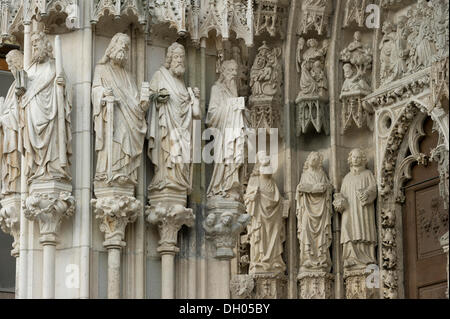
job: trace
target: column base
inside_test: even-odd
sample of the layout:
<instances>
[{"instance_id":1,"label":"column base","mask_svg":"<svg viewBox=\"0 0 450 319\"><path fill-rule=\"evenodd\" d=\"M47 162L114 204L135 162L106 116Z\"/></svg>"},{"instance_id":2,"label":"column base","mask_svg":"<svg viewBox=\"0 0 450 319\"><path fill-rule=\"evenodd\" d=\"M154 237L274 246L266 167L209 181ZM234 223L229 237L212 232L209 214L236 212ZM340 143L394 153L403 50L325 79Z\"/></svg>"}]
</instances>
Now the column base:
<instances>
[{"instance_id":1,"label":"column base","mask_svg":"<svg viewBox=\"0 0 450 319\"><path fill-rule=\"evenodd\" d=\"M297 276L298 282L298 291L299 299L333 299L333 288L334 277L332 274L324 272L302 272Z\"/></svg>"},{"instance_id":2,"label":"column base","mask_svg":"<svg viewBox=\"0 0 450 319\"><path fill-rule=\"evenodd\" d=\"M254 290L255 284L254 279L252 275L243 274L239 274L234 276L230 281L230 291L232 299L250 299L254 297Z\"/></svg>"},{"instance_id":3,"label":"column base","mask_svg":"<svg viewBox=\"0 0 450 319\"><path fill-rule=\"evenodd\" d=\"M283 299L287 298L287 278L284 274L276 273L269 273L265 274L259 273L261 274L252 274L255 284L255 294L254 298L259 299Z\"/></svg>"},{"instance_id":4,"label":"column base","mask_svg":"<svg viewBox=\"0 0 450 319\"><path fill-rule=\"evenodd\" d=\"M379 288L373 287L368 283L373 281L368 276L375 276L370 270L362 269L357 270L352 270L350 271L344 270L344 274L343 278L345 287L346 299L379 299ZM376 277L375 280L379 280Z\"/></svg>"}]
</instances>

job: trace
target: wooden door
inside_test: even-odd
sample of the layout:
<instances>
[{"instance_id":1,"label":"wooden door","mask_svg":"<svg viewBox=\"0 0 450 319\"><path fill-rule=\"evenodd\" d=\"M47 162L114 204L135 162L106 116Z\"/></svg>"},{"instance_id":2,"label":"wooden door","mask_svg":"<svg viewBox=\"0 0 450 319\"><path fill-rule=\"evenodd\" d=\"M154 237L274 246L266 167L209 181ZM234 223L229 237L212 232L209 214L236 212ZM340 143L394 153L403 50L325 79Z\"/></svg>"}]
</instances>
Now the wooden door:
<instances>
[{"instance_id":1,"label":"wooden door","mask_svg":"<svg viewBox=\"0 0 450 319\"><path fill-rule=\"evenodd\" d=\"M405 265L405 297L415 299L437 299L446 298L445 294L447 287L447 259L440 245L439 239L448 229L449 211L444 208L442 199L439 193L439 176L436 162L431 162L427 166L417 165L412 169L412 178L405 187L405 193L406 199L403 212L403 230ZM424 125L424 129L427 134L420 144L421 152L429 155L431 150L437 143L437 133L432 131L432 122L429 118Z\"/></svg>"}]
</instances>

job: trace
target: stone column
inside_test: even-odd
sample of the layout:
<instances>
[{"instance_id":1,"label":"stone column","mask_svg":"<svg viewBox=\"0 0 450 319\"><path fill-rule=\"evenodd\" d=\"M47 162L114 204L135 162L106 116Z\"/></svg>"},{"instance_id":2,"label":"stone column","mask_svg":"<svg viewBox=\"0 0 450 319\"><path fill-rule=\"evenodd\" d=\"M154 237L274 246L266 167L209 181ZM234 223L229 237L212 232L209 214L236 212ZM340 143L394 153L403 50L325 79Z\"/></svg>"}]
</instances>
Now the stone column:
<instances>
[{"instance_id":1,"label":"stone column","mask_svg":"<svg viewBox=\"0 0 450 319\"><path fill-rule=\"evenodd\" d=\"M449 298L449 288L450 284L449 277L449 232L447 231L440 239L440 243L443 250L447 255L447 286L446 297Z\"/></svg>"},{"instance_id":2,"label":"stone column","mask_svg":"<svg viewBox=\"0 0 450 319\"><path fill-rule=\"evenodd\" d=\"M71 194L72 188L71 184L54 181L45 182L41 181L30 184L30 194L25 201L24 214L26 218L32 221L38 221L40 233L40 242L43 247L43 290L42 295L44 299L51 299L55 298L55 254L57 242L57 237L62 219L73 215L75 210L75 200Z\"/></svg>"},{"instance_id":3,"label":"stone column","mask_svg":"<svg viewBox=\"0 0 450 319\"><path fill-rule=\"evenodd\" d=\"M150 205L146 208L147 221L158 226L160 236L159 245L157 249L161 256L162 272L162 282L161 299L175 299L175 254L179 252L177 245L177 235L183 224L190 227L194 224L195 217L192 209L186 207L186 194L172 193L167 191L156 193L149 193L149 199Z\"/></svg>"},{"instance_id":4,"label":"stone column","mask_svg":"<svg viewBox=\"0 0 450 319\"><path fill-rule=\"evenodd\" d=\"M100 222L100 230L105 233L105 239L102 245L108 250L108 299L120 299L120 278L121 256L121 249L127 245L124 241L126 225L135 221L142 207L142 203L134 197L134 186L107 186L102 183L94 183L96 199L92 199L92 203L96 217Z\"/></svg>"},{"instance_id":5,"label":"stone column","mask_svg":"<svg viewBox=\"0 0 450 319\"><path fill-rule=\"evenodd\" d=\"M0 228L6 233L14 237L14 241L12 247L11 254L16 260L16 269L15 294L17 299L19 292L19 266L20 224L20 208L21 198L20 193L12 193L4 196L0 201Z\"/></svg>"},{"instance_id":6,"label":"stone column","mask_svg":"<svg viewBox=\"0 0 450 319\"><path fill-rule=\"evenodd\" d=\"M206 237L212 245L214 258L216 259L216 263L211 263L213 273L218 274L214 277L222 282L211 289L212 294L211 298L230 299L230 260L235 257L233 250L236 246L237 238L242 230L246 227L250 220L250 216L244 213L246 208L241 202L219 198L210 198L207 202L207 210L208 214L203 224L206 233Z\"/></svg>"}]
</instances>

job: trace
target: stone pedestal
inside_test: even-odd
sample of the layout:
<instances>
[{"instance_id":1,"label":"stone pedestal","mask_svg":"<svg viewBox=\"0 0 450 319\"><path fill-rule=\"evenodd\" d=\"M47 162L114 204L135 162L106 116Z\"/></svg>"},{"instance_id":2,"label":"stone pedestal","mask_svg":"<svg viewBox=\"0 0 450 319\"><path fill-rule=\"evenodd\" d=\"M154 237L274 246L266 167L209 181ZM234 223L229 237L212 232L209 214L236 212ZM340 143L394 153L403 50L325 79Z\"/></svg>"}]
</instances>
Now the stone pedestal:
<instances>
[{"instance_id":1,"label":"stone pedestal","mask_svg":"<svg viewBox=\"0 0 450 319\"><path fill-rule=\"evenodd\" d=\"M21 195L17 193L5 195L0 201L0 226L2 230L6 233L11 235L14 239L12 246L11 256L15 257L19 257L19 248L20 226L20 217L21 199Z\"/></svg>"},{"instance_id":2,"label":"stone pedestal","mask_svg":"<svg viewBox=\"0 0 450 319\"><path fill-rule=\"evenodd\" d=\"M101 183L94 183L94 193L97 198L91 201L94 211L95 217L100 220L100 229L105 235L105 239L103 245L108 251L108 299L116 299L120 298L120 277L121 255L121 248L127 245L123 240L125 236L125 229L128 224L135 221L142 208L142 203L134 197L134 186L130 185L105 185Z\"/></svg>"},{"instance_id":3,"label":"stone pedestal","mask_svg":"<svg viewBox=\"0 0 450 319\"><path fill-rule=\"evenodd\" d=\"M327 115L328 113L328 103L326 98L318 96L304 96L306 97L298 96L295 102L296 104L296 136L299 136L308 132L312 130L313 131L319 133L323 132L327 135L329 135L329 119Z\"/></svg>"},{"instance_id":4,"label":"stone pedestal","mask_svg":"<svg viewBox=\"0 0 450 319\"><path fill-rule=\"evenodd\" d=\"M26 218L32 221L37 220L39 224L40 236L40 242L43 247L43 299L53 299L55 296L55 257L57 241L57 237L62 219L73 215L75 211L75 202L74 198L71 194L72 188L71 184L57 181L35 181L30 185L29 194L24 203L24 214Z\"/></svg>"},{"instance_id":5,"label":"stone pedestal","mask_svg":"<svg viewBox=\"0 0 450 319\"><path fill-rule=\"evenodd\" d=\"M252 274L255 284L255 289L254 298L259 299L283 299L287 298L287 278L284 274L276 273L260 273L258 274Z\"/></svg>"},{"instance_id":6,"label":"stone pedestal","mask_svg":"<svg viewBox=\"0 0 450 319\"><path fill-rule=\"evenodd\" d=\"M333 288L334 277L332 274L324 272L302 272L297 276L298 282L298 293L299 299L333 299Z\"/></svg>"},{"instance_id":7,"label":"stone pedestal","mask_svg":"<svg viewBox=\"0 0 450 319\"><path fill-rule=\"evenodd\" d=\"M254 279L252 275L243 274L239 274L232 277L230 284L230 291L232 299L249 299L253 298L254 294L254 289L255 285L254 283Z\"/></svg>"},{"instance_id":8,"label":"stone pedestal","mask_svg":"<svg viewBox=\"0 0 450 319\"><path fill-rule=\"evenodd\" d=\"M177 193L166 191L160 192L150 192L149 197L150 205L146 207L147 222L158 226L159 235L160 235L159 245L157 249L161 256L162 268L162 290L161 297L164 299L175 299L175 266L174 264L175 254L179 252L177 245L177 235L182 226L185 225L189 227L193 226L195 219L192 209L186 207L187 195L184 193Z\"/></svg>"},{"instance_id":9,"label":"stone pedestal","mask_svg":"<svg viewBox=\"0 0 450 319\"><path fill-rule=\"evenodd\" d=\"M345 287L346 299L379 299L379 288L371 284L374 281L368 276L376 276L379 274L375 274L369 270L363 269L356 270L348 271L346 269L344 272L344 283ZM377 283L379 278L374 278Z\"/></svg>"},{"instance_id":10,"label":"stone pedestal","mask_svg":"<svg viewBox=\"0 0 450 319\"><path fill-rule=\"evenodd\" d=\"M370 131L373 130L373 111L361 101L369 92L359 91L354 91L341 94L340 99L342 103L341 124L341 134L345 134L346 131L353 126L360 128L368 127Z\"/></svg>"},{"instance_id":11,"label":"stone pedestal","mask_svg":"<svg viewBox=\"0 0 450 319\"><path fill-rule=\"evenodd\" d=\"M267 130L271 128L278 128L280 134L282 133L281 110L281 101L277 98L273 96L267 96L264 95L260 96L250 96L249 101L250 122L251 128L263 128Z\"/></svg>"}]
</instances>

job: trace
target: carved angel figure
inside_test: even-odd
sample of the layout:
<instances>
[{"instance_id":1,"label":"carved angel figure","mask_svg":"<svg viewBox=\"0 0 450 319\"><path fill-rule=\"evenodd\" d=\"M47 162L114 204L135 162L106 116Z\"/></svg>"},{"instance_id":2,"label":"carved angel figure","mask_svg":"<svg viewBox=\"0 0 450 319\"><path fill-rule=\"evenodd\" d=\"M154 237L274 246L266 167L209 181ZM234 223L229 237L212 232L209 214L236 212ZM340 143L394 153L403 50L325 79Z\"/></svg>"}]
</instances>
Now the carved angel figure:
<instances>
[{"instance_id":1,"label":"carved angel figure","mask_svg":"<svg viewBox=\"0 0 450 319\"><path fill-rule=\"evenodd\" d=\"M297 71L300 72L300 91L298 96L319 96L323 97L327 96L328 88L327 78L324 69L324 64L328 46L328 42L324 40L321 48L319 48L319 42L315 39L310 39L306 41L306 44L308 48L302 53L305 44L305 40L303 38L299 38L297 46L297 56L296 54L297 62Z\"/></svg>"},{"instance_id":2,"label":"carved angel figure","mask_svg":"<svg viewBox=\"0 0 450 319\"><path fill-rule=\"evenodd\" d=\"M329 272L331 269L331 259L329 249L332 240L331 219L331 196L332 186L327 177L323 169L323 156L317 152L311 152L305 162L300 182L297 187L296 194L297 209L296 207L298 237L300 244L300 272L309 271L320 271Z\"/></svg>"},{"instance_id":3,"label":"carved angel figure","mask_svg":"<svg viewBox=\"0 0 450 319\"><path fill-rule=\"evenodd\" d=\"M343 252L344 268L349 270L363 268L369 264L376 263L375 252L375 247L377 240L375 222L375 208L373 203L377 195L377 191L375 178L372 172L366 168L367 160L365 153L360 149L356 148L349 153L348 160L350 171L344 178L342 184L340 193L335 194L335 199L333 203L336 210L342 214L341 228L341 236L340 241L343 246Z\"/></svg>"}]
</instances>

